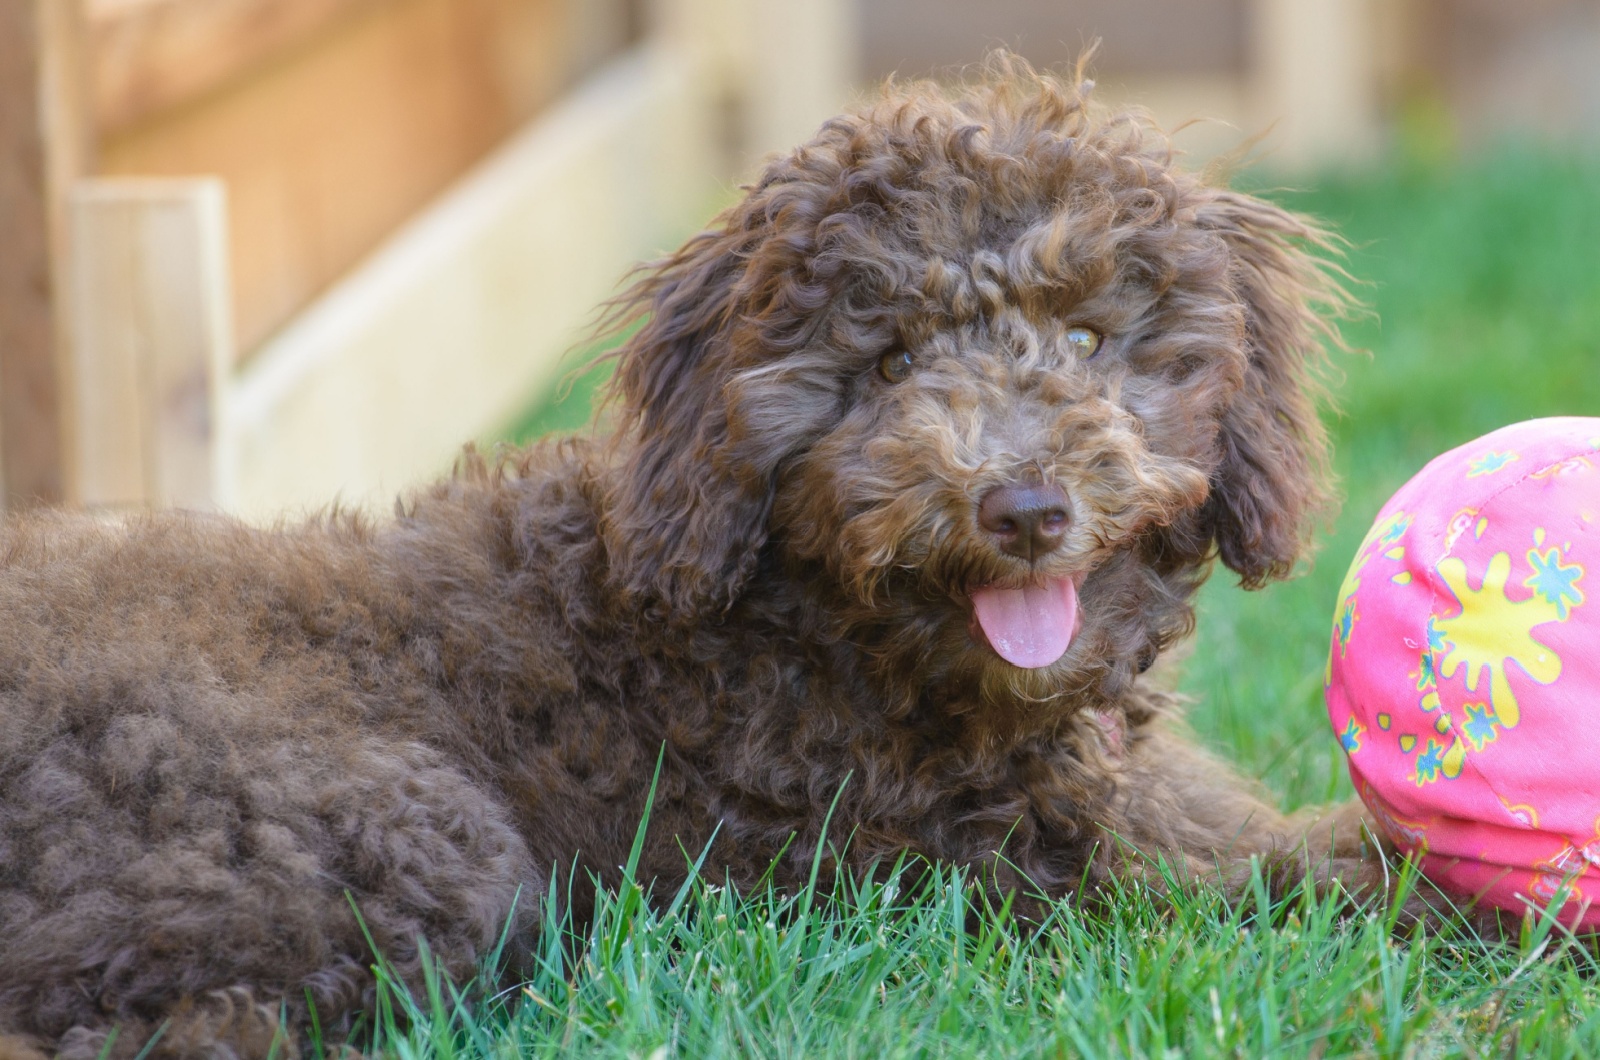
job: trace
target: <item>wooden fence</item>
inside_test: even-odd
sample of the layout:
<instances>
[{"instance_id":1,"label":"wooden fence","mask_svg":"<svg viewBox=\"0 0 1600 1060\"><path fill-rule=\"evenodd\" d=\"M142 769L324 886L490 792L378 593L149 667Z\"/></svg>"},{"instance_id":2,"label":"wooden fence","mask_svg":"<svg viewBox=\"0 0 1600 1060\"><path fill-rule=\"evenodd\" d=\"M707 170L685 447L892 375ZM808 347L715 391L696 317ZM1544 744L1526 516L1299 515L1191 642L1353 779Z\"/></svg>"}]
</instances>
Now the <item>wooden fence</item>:
<instances>
[{"instance_id":1,"label":"wooden fence","mask_svg":"<svg viewBox=\"0 0 1600 1060\"><path fill-rule=\"evenodd\" d=\"M844 101L852 65L843 0L655 0L89 0L0 0L0 230L14 233L0 259L0 457L8 502L211 506L261 518L282 509L377 501L448 466L462 443L502 426L566 369L562 358L630 264L673 244L706 215L737 171L758 154L796 140Z\"/></svg>"}]
</instances>

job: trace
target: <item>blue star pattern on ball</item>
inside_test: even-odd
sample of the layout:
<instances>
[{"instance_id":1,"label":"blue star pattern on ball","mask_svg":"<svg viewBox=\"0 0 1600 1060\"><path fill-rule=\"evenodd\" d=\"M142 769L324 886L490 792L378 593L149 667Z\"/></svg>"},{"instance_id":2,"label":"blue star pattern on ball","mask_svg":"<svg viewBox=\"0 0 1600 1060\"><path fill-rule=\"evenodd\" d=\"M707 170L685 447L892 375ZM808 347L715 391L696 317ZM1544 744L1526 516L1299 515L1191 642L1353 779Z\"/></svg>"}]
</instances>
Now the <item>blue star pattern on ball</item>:
<instances>
[{"instance_id":1,"label":"blue star pattern on ball","mask_svg":"<svg viewBox=\"0 0 1600 1060\"><path fill-rule=\"evenodd\" d=\"M1491 450L1471 462L1467 475L1469 479L1497 472L1518 458L1515 452L1500 453Z\"/></svg>"},{"instance_id":2,"label":"blue star pattern on ball","mask_svg":"<svg viewBox=\"0 0 1600 1060\"><path fill-rule=\"evenodd\" d=\"M1462 733L1472 745L1475 751L1482 752L1487 744L1496 738L1498 731L1498 720L1490 704L1465 704L1466 720L1462 726Z\"/></svg>"},{"instance_id":3,"label":"blue star pattern on ball","mask_svg":"<svg viewBox=\"0 0 1600 1060\"><path fill-rule=\"evenodd\" d=\"M1425 648L1419 655L1419 665L1415 690L1424 692L1434 689L1436 685L1436 677L1433 651Z\"/></svg>"},{"instance_id":4,"label":"blue star pattern on ball","mask_svg":"<svg viewBox=\"0 0 1600 1060\"><path fill-rule=\"evenodd\" d=\"M1429 615L1426 631L1430 653L1442 652L1448 646L1443 631L1439 629L1435 616Z\"/></svg>"},{"instance_id":5,"label":"blue star pattern on ball","mask_svg":"<svg viewBox=\"0 0 1600 1060\"><path fill-rule=\"evenodd\" d=\"M1416 776L1416 781L1419 786L1437 779L1442 771L1444 764L1441 747L1430 739L1426 744L1424 751L1417 757L1415 766Z\"/></svg>"},{"instance_id":6,"label":"blue star pattern on ball","mask_svg":"<svg viewBox=\"0 0 1600 1060\"><path fill-rule=\"evenodd\" d=\"M1361 744L1361 736L1365 733L1365 728L1359 724L1352 717L1343 731L1339 734L1338 738L1345 751L1349 754L1353 754L1360 750Z\"/></svg>"},{"instance_id":7,"label":"blue star pattern on ball","mask_svg":"<svg viewBox=\"0 0 1600 1060\"><path fill-rule=\"evenodd\" d=\"M1356 609L1356 601L1352 598L1342 606L1339 613L1337 624L1337 633L1339 641L1342 646L1348 644L1355 625Z\"/></svg>"},{"instance_id":8,"label":"blue star pattern on ball","mask_svg":"<svg viewBox=\"0 0 1600 1060\"><path fill-rule=\"evenodd\" d=\"M1535 548L1527 553L1527 559L1534 572L1522 584L1532 589L1557 608L1558 617L1563 621L1568 617L1569 607L1579 606L1585 600L1582 591L1575 586L1584 572L1582 566L1577 564L1565 565L1561 563L1559 549L1552 548L1542 555Z\"/></svg>"}]
</instances>

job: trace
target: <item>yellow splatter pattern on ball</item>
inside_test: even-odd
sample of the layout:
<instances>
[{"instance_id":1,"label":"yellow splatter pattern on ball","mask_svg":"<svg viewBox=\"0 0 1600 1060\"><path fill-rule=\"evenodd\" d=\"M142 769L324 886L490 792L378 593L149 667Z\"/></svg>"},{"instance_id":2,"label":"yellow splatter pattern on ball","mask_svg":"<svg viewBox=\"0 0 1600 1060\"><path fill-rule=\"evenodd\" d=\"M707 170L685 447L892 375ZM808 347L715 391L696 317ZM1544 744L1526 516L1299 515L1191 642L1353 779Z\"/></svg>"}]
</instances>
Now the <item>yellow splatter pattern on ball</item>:
<instances>
[{"instance_id":1,"label":"yellow splatter pattern on ball","mask_svg":"<svg viewBox=\"0 0 1600 1060\"><path fill-rule=\"evenodd\" d=\"M1518 665L1532 680L1548 685L1561 676L1561 659L1554 650L1534 639L1532 630L1541 625L1562 620L1564 614L1540 594L1519 602L1509 598L1505 592L1512 564L1508 552L1493 555L1479 590L1470 586L1465 562L1450 556L1437 563L1437 571L1459 603L1460 613L1454 617L1437 619L1437 626L1448 647L1436 668L1440 676L1447 679L1464 670L1467 689L1478 692L1483 674L1489 673L1490 701L1501 726L1515 728L1520 718L1520 709L1506 672L1508 663Z\"/></svg>"}]
</instances>

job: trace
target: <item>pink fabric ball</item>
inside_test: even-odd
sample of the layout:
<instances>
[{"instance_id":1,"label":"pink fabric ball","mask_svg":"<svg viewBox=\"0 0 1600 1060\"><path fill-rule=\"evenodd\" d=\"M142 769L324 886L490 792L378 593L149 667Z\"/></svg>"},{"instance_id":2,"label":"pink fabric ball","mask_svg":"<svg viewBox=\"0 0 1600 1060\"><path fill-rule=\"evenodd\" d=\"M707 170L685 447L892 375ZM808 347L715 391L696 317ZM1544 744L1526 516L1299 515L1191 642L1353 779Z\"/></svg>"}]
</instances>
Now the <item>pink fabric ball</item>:
<instances>
[{"instance_id":1,"label":"pink fabric ball","mask_svg":"<svg viewBox=\"0 0 1600 1060\"><path fill-rule=\"evenodd\" d=\"M1567 884L1562 921L1589 929L1600 925L1600 806L1600 566L1600 418L1553 418L1511 425L1436 458L1391 498L1362 543L1338 593L1326 683L1326 702L1357 791L1389 839L1418 857L1425 876L1445 891L1513 911L1542 908Z\"/></svg>"}]
</instances>

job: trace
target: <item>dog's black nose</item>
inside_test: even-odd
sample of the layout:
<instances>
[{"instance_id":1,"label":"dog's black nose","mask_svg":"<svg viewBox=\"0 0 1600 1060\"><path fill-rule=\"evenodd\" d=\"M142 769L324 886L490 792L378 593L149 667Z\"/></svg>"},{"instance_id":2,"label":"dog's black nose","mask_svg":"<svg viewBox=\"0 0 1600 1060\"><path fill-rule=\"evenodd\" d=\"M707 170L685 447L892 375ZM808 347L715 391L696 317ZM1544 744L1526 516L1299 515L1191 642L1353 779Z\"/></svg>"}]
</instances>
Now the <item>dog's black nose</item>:
<instances>
[{"instance_id":1,"label":"dog's black nose","mask_svg":"<svg viewBox=\"0 0 1600 1060\"><path fill-rule=\"evenodd\" d=\"M1060 486L1050 485L1013 485L997 487L987 492L979 502L978 521L981 528L993 537L1000 548L1008 554L1031 561L1053 552L1060 546L1070 525L1070 506L1064 490Z\"/></svg>"}]
</instances>

